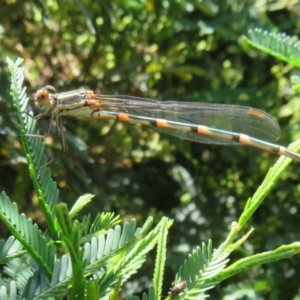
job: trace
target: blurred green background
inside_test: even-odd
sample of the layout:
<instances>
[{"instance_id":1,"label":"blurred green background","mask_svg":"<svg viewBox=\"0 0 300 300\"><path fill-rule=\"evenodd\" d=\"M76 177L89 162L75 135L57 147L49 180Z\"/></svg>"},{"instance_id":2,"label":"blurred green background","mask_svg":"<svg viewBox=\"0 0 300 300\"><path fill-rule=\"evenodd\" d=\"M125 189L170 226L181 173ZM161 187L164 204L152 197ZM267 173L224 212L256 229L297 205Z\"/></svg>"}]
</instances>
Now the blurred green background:
<instances>
[{"instance_id":1,"label":"blurred green background","mask_svg":"<svg viewBox=\"0 0 300 300\"><path fill-rule=\"evenodd\" d=\"M43 228L44 224L30 179L18 133L9 93L10 80L6 63L7 56L13 59L20 56L25 59L25 82L29 96L41 86L51 83L59 92L83 87L107 94L124 94L166 100L224 103L251 106L267 111L278 120L282 128L279 144L287 145L300 136L299 131L300 106L299 97L291 88L289 78L296 70L243 44L241 36L249 29L256 27L283 32L293 36L300 36L300 6L297 1L284 1L142 0L93 1L89 0L63 1L42 1L0 0L0 186L23 211ZM249 147L230 147L203 145L166 136L142 126L96 120L64 119L69 150L66 156L50 168L60 191L60 200L72 204L83 192L97 195L89 208L93 216L99 211L113 211L122 216L125 221L135 216L140 225L151 214L157 222L164 214L175 219L169 238L166 279L164 289L166 294L177 270L188 253L198 245L211 239L215 248L225 239L232 222L237 220L247 199L252 195L278 157ZM300 219L299 214L300 176L298 163L292 163L282 179L255 214L249 225L256 229L240 251L231 255L231 262L248 255L270 250L299 239ZM295 299L299 291L300 263L297 257L257 268L247 273L241 273L226 281L210 292L211 299ZM142 292L150 283L154 265L151 256L143 269L125 288L123 295ZM47 138L46 154L51 158L60 152L60 139L54 136ZM2 228L2 236L9 234Z\"/></svg>"}]
</instances>

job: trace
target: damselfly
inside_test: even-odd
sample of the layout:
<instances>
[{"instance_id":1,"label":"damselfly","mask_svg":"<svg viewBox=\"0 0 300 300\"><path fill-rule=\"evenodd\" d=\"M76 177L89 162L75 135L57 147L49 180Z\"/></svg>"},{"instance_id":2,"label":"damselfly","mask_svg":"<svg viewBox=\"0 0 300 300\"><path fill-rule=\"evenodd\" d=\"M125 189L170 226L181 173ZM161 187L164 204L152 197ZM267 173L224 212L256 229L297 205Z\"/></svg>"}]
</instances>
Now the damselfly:
<instances>
[{"instance_id":1,"label":"damselfly","mask_svg":"<svg viewBox=\"0 0 300 300\"><path fill-rule=\"evenodd\" d=\"M269 140L276 140L281 132L278 122L269 114L260 110L253 108L231 105L190 102L160 101L129 96L120 96L96 94L90 90L80 89L58 94L53 86L45 86L37 91L34 96L35 104L46 110L34 118L39 119L51 111L52 115L51 123L55 118L59 131L61 132L62 152L47 163L42 168L49 166L66 154L67 148L61 117L66 115L73 116L84 116L102 119L111 119L126 122L138 123L155 128L161 132L170 134L183 139L201 143L224 145L235 145L242 144L254 147L279 155L283 155L300 162L300 154L278 145L267 142Z\"/></svg>"}]
</instances>

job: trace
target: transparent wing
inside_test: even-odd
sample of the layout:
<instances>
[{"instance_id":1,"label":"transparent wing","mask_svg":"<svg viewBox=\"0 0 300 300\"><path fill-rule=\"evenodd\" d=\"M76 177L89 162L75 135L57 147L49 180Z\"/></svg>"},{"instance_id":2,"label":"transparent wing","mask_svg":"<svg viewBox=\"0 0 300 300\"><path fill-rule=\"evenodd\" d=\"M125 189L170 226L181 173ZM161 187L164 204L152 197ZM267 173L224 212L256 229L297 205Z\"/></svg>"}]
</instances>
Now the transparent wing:
<instances>
[{"instance_id":1,"label":"transparent wing","mask_svg":"<svg viewBox=\"0 0 300 300\"><path fill-rule=\"evenodd\" d=\"M267 113L257 109L247 107L231 105L196 102L157 101L149 99L127 96L96 95L96 97L101 103L104 110L120 112L136 115L155 118L160 118L168 120L193 124L203 125L228 132L240 133L248 135L255 138L270 141L276 140L280 133L280 128L278 123L272 116ZM195 133L172 129L150 126L157 130L181 138L201 143L214 144L239 144L238 142L232 141L226 141L213 137L201 135Z\"/></svg>"}]
</instances>

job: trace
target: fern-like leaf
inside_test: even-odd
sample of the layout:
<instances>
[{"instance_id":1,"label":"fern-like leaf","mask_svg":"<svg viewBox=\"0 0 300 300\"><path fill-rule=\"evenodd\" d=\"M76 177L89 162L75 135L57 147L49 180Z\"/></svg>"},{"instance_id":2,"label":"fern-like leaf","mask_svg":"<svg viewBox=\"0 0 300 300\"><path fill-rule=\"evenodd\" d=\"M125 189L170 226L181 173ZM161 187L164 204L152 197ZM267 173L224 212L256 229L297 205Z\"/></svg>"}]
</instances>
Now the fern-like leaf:
<instances>
[{"instance_id":1,"label":"fern-like leaf","mask_svg":"<svg viewBox=\"0 0 300 300\"><path fill-rule=\"evenodd\" d=\"M108 229L111 228L116 225L120 222L120 217L116 215L115 217L113 213L101 213L96 216L93 222L91 222L91 218L90 214L84 216L83 220L81 223L80 234L81 232L81 243L89 242L94 237L98 238L97 237L101 234L103 234L107 233Z\"/></svg>"},{"instance_id":2,"label":"fern-like leaf","mask_svg":"<svg viewBox=\"0 0 300 300\"><path fill-rule=\"evenodd\" d=\"M10 236L6 242L2 240L0 242L0 264L2 264L6 263L12 259L24 255L25 251L22 251L23 247L21 243L12 236Z\"/></svg>"},{"instance_id":3,"label":"fern-like leaf","mask_svg":"<svg viewBox=\"0 0 300 300\"><path fill-rule=\"evenodd\" d=\"M224 280L240 272L244 272L251 269L256 266L288 258L295 256L300 254L300 242L296 242L287 245L283 245L274 250L253 255L239 260L231 265L225 269L215 277L215 281Z\"/></svg>"},{"instance_id":4,"label":"fern-like leaf","mask_svg":"<svg viewBox=\"0 0 300 300\"><path fill-rule=\"evenodd\" d=\"M209 280L218 274L224 269L226 265L229 260L227 258L229 254L224 252L219 255L218 253L213 254L211 240L208 245L202 244L202 248L198 247L190 254L187 260L185 260L183 265L176 276L175 284L176 284L183 280L187 281L187 287L183 290L184 299L203 299L207 296L203 293L209 289L213 288L218 282Z\"/></svg>"},{"instance_id":5,"label":"fern-like leaf","mask_svg":"<svg viewBox=\"0 0 300 300\"><path fill-rule=\"evenodd\" d=\"M168 228L170 227L170 223L168 219L167 218L163 218L161 222L161 224L158 239L157 249L157 253L155 265L154 280L153 278L154 289L156 293L156 298L160 298L162 293L162 287L164 271L165 267L166 255L167 247L166 249L167 240Z\"/></svg>"},{"instance_id":6,"label":"fern-like leaf","mask_svg":"<svg viewBox=\"0 0 300 300\"><path fill-rule=\"evenodd\" d=\"M58 195L58 191L56 183L51 178L49 169L43 169L40 175L39 179L37 179L37 174L42 166L46 164L47 160L44 154L44 144L40 138L29 137L25 135L29 133L33 136L38 136L39 132L35 129L36 121L30 114L25 112L28 100L28 98L25 93L26 89L22 87L24 78L23 71L23 67L19 67L23 61L22 59L17 59L15 63L9 59L7 59L8 66L11 73L11 93L13 101L13 105L15 109L22 142L26 153L26 157L29 167L29 169L35 189L39 199L41 207L45 216L48 227L50 232L53 237L56 237L56 232L57 230L54 224L55 210L55 206L57 203Z\"/></svg>"},{"instance_id":7,"label":"fern-like leaf","mask_svg":"<svg viewBox=\"0 0 300 300\"><path fill-rule=\"evenodd\" d=\"M24 256L14 259L6 264L3 269L3 273L7 275L8 277L3 280L2 285L9 287L12 280L13 281L14 281L18 290L19 294L23 292L26 285L29 279L37 268L38 264L28 255L24 255Z\"/></svg>"},{"instance_id":8,"label":"fern-like leaf","mask_svg":"<svg viewBox=\"0 0 300 300\"><path fill-rule=\"evenodd\" d=\"M47 282L47 278L43 267L39 267L28 281L22 296L21 299L34 299L34 297L36 294L47 290L48 286Z\"/></svg>"},{"instance_id":9,"label":"fern-like leaf","mask_svg":"<svg viewBox=\"0 0 300 300\"><path fill-rule=\"evenodd\" d=\"M259 28L255 28L254 30L248 30L248 36L244 36L244 40L251 45L256 48L283 61L284 61L293 65L296 67L300 67L300 41L292 38L283 33L277 33L265 31Z\"/></svg>"},{"instance_id":10,"label":"fern-like leaf","mask_svg":"<svg viewBox=\"0 0 300 300\"><path fill-rule=\"evenodd\" d=\"M91 201L94 196L95 195L90 194L86 194L79 197L79 198L74 204L72 208L69 213L69 216L71 219L75 217L87 204L91 202Z\"/></svg>"},{"instance_id":11,"label":"fern-like leaf","mask_svg":"<svg viewBox=\"0 0 300 300\"><path fill-rule=\"evenodd\" d=\"M143 300L155 300L160 298L157 298L154 287L152 286L150 286L148 290L148 294L144 293L143 292L142 299ZM140 300L140 298L136 296L130 296L125 299L127 300Z\"/></svg>"},{"instance_id":12,"label":"fern-like leaf","mask_svg":"<svg viewBox=\"0 0 300 300\"><path fill-rule=\"evenodd\" d=\"M157 229L152 231L148 234L152 238L139 239L137 235L136 221L133 220L129 223L125 223L122 231L119 225L113 230L111 228L106 236L102 234L97 238L92 238L90 243L86 243L84 247L84 252L83 256L85 277L90 277L97 281L100 291L100 299L108 298L112 290L121 278L121 283L129 278L141 265L145 260L145 251L139 256L133 257L130 261L126 257L131 249L137 249L137 245L143 244L143 248L149 250L153 248L152 239L157 239ZM51 282L47 281L47 289L41 289L38 284L36 288L34 299L42 299L52 297L58 297L67 290L72 283L72 279L73 273L70 255L66 254L55 261ZM124 263L118 268L116 262L120 260ZM34 287L31 284L31 289ZM149 244L152 246L147 247Z\"/></svg>"},{"instance_id":13,"label":"fern-like leaf","mask_svg":"<svg viewBox=\"0 0 300 300\"><path fill-rule=\"evenodd\" d=\"M30 219L26 219L25 215L19 213L16 204L11 202L3 191L0 195L0 218L2 221L10 231L34 259L38 263L43 265L49 277L52 273L54 258L54 253L53 246L47 245L47 241L41 234L37 226L33 224Z\"/></svg>"},{"instance_id":14,"label":"fern-like leaf","mask_svg":"<svg viewBox=\"0 0 300 300\"><path fill-rule=\"evenodd\" d=\"M9 288L8 288L1 286L0 293L0 299L3 300L17 300L17 291L16 282L14 281L12 281L9 286ZM8 291L9 289L9 293Z\"/></svg>"}]
</instances>

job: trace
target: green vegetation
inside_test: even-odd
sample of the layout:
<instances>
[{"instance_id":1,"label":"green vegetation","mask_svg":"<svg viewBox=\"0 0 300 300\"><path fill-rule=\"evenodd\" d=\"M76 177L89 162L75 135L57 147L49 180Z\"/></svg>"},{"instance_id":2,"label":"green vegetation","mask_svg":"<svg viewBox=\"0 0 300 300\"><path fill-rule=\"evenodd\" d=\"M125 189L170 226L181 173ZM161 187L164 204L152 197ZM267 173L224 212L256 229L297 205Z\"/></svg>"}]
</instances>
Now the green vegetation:
<instances>
[{"instance_id":1,"label":"green vegetation","mask_svg":"<svg viewBox=\"0 0 300 300\"><path fill-rule=\"evenodd\" d=\"M28 299L52 298L61 299L69 289L69 299L116 299L120 296L135 299L156 299L166 298L173 282L187 281L187 285L177 299L202 299L206 294L216 299L299 299L299 262L298 205L300 193L299 163L248 147L227 147L197 144L162 135L145 127L105 121L65 118L64 123L69 150L66 156L37 176L37 170L61 150L60 139L54 134L44 140L26 136L26 132L36 134L36 123L30 115L38 112L28 99L39 86L51 84L60 92L83 87L107 94L127 94L157 99L234 104L254 107L267 111L279 121L282 131L279 144L286 146L299 138L300 106L298 96L300 79L295 71L300 62L298 42L294 35L298 33L297 5L263 5L259 3L196 1L79 1L73 2L3 1L0 12L0 93L1 125L0 140L1 180L0 211L2 239L0 245L2 266L0 300L24 296ZM292 144L291 148L299 151L299 141Z\"/></svg>"}]
</instances>

